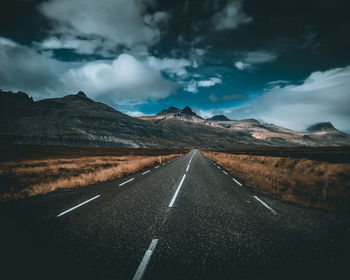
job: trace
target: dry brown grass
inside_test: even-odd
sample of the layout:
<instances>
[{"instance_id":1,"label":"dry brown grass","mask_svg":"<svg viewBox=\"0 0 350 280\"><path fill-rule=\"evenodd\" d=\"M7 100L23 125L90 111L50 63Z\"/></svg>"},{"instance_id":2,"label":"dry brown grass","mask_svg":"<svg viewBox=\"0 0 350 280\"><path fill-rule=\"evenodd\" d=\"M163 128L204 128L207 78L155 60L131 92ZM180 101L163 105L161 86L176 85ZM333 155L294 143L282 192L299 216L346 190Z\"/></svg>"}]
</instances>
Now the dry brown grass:
<instances>
[{"instance_id":1,"label":"dry brown grass","mask_svg":"<svg viewBox=\"0 0 350 280\"><path fill-rule=\"evenodd\" d=\"M350 163L332 163L315 161L307 159L296 159L277 157L264 156L236 155L224 153L212 152L202 152L202 154L218 163L242 180L245 184L258 190L272 195L283 200L307 206L326 209L350 210Z\"/></svg>"},{"instance_id":2,"label":"dry brown grass","mask_svg":"<svg viewBox=\"0 0 350 280\"><path fill-rule=\"evenodd\" d=\"M54 159L13 161L5 162L0 162L0 200L5 200L21 198L50 192L58 189L78 187L111 180L122 177L129 174L137 172L143 169L154 165L159 162L159 156L129 156L104 156ZM181 154L161 155L163 161L171 159Z\"/></svg>"}]
</instances>

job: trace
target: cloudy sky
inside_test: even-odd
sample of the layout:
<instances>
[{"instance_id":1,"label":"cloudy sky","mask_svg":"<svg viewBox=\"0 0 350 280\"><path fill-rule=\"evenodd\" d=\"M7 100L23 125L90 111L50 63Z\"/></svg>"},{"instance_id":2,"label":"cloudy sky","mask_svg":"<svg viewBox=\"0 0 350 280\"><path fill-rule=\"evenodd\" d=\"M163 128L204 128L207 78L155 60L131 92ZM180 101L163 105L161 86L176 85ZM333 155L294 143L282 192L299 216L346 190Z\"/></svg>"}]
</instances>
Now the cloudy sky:
<instances>
[{"instance_id":1,"label":"cloudy sky","mask_svg":"<svg viewBox=\"0 0 350 280\"><path fill-rule=\"evenodd\" d=\"M350 3L346 0L176 0L2 0L0 12L0 89L26 92L36 100L62 96L82 90L91 98L104 102L117 109L135 116L156 113L169 106L183 107L189 105L203 118L222 113L233 119L254 118L298 130L318 121L330 121L339 129L350 131Z\"/></svg>"}]
</instances>

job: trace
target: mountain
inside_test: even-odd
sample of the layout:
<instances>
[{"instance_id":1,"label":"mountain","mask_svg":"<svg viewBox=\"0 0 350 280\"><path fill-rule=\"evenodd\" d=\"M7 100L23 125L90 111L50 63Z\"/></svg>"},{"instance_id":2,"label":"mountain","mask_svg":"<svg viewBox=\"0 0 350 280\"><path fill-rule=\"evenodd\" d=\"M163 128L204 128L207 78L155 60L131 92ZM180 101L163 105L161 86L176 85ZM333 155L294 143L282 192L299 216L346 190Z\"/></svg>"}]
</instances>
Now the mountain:
<instances>
[{"instance_id":1,"label":"mountain","mask_svg":"<svg viewBox=\"0 0 350 280\"><path fill-rule=\"evenodd\" d=\"M0 144L27 144L85 146L104 146L127 147L156 148L203 148L222 149L246 146L291 146L304 145L308 146L345 145L350 145L350 139L349 135L335 129L324 130L326 126L321 126L313 132L296 132L271 124L263 124L254 119L250 119L231 121L211 121L201 118L188 107L181 109L171 107L153 116L135 118L124 114L104 104L90 99L82 91L59 98L52 98L35 101L26 94L0 91L0 102L1 106L0 117Z\"/></svg>"},{"instance_id":2,"label":"mountain","mask_svg":"<svg viewBox=\"0 0 350 280\"><path fill-rule=\"evenodd\" d=\"M149 121L157 121L158 124L159 122L160 121L165 121L173 119L175 119L187 122L201 124L207 125L215 127L220 127L214 122L209 121L199 116L195 113L192 110L189 106L184 107L186 108L180 109L179 109L175 107L170 107L167 109L163 110L157 114L153 116L141 117L139 118L141 119Z\"/></svg>"},{"instance_id":3,"label":"mountain","mask_svg":"<svg viewBox=\"0 0 350 280\"><path fill-rule=\"evenodd\" d=\"M69 145L109 146L132 147L138 147L143 146L143 143L148 142L148 146L152 146L165 145L166 143L161 137L162 131L153 126L148 123L129 116L117 111L110 107L102 103L96 102L89 99L84 93L80 92L74 95L69 95L59 98L46 99L34 102L34 101L23 104L14 104L14 106L10 106L7 113L1 113L0 136L0 140L7 142L38 144ZM0 102L7 98L9 94L18 99L20 95L9 92L0 92Z\"/></svg>"},{"instance_id":4,"label":"mountain","mask_svg":"<svg viewBox=\"0 0 350 280\"><path fill-rule=\"evenodd\" d=\"M312 135L313 139L317 139L318 142L328 143L331 142L338 144L340 143L344 143L343 145L349 145L347 143L349 139L349 134L347 134L337 129L333 126L331 122L319 122L307 128L307 132L311 135Z\"/></svg>"},{"instance_id":5,"label":"mountain","mask_svg":"<svg viewBox=\"0 0 350 280\"><path fill-rule=\"evenodd\" d=\"M82 92L65 96L61 98L53 98L36 101L30 100L19 93L6 92L0 91L0 104L6 101L9 110L0 112L0 143L59 145L80 146L105 146L128 147L161 148L183 147L187 148L194 147L209 147L223 148L234 145L260 145L260 141L256 141L249 134L227 132L223 129L205 125L200 122L207 122L198 116L188 107L173 113L173 118L167 115L168 119L155 121L147 121L126 115L102 103L97 102L89 98ZM11 100L27 100L22 102L7 102Z\"/></svg>"},{"instance_id":6,"label":"mountain","mask_svg":"<svg viewBox=\"0 0 350 280\"><path fill-rule=\"evenodd\" d=\"M230 131L243 132L249 133L255 139L264 141L272 145L284 146L288 145L319 146L333 146L350 145L350 136L334 128L331 123L325 123L315 124L313 129L306 132L296 132L286 128L272 124L262 123L255 119L242 119L244 120L226 121L217 121L215 122Z\"/></svg>"},{"instance_id":7,"label":"mountain","mask_svg":"<svg viewBox=\"0 0 350 280\"><path fill-rule=\"evenodd\" d=\"M230 119L223 115L216 115L212 117L207 119L209 121L215 121L213 122L220 121L230 121Z\"/></svg>"},{"instance_id":8,"label":"mountain","mask_svg":"<svg viewBox=\"0 0 350 280\"><path fill-rule=\"evenodd\" d=\"M330 123L332 122L321 122L317 123L308 127L307 130L309 132L318 132L327 131L331 131L335 130L334 126Z\"/></svg>"},{"instance_id":9,"label":"mountain","mask_svg":"<svg viewBox=\"0 0 350 280\"><path fill-rule=\"evenodd\" d=\"M23 106L32 104L34 102L33 99L23 92L19 92L15 94L11 93L13 92L8 92L0 90L0 110L3 114L8 112L11 110L18 110Z\"/></svg>"}]
</instances>

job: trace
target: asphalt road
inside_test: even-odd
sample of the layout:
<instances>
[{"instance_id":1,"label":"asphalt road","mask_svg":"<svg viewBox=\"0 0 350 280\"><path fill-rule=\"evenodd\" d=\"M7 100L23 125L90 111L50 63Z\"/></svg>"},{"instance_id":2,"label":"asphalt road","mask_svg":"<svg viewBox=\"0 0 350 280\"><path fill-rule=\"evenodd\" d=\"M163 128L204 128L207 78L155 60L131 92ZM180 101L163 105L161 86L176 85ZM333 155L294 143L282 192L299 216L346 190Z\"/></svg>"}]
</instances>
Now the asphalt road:
<instances>
[{"instance_id":1,"label":"asphalt road","mask_svg":"<svg viewBox=\"0 0 350 280\"><path fill-rule=\"evenodd\" d=\"M251 191L236 178L203 156L198 151L194 150L188 154L154 168L148 169L123 179L76 189L62 190L46 195L0 204L1 231L0 266L1 279L288 279L342 279L350 277L347 269L350 263L350 216L305 208L281 202Z\"/></svg>"}]
</instances>

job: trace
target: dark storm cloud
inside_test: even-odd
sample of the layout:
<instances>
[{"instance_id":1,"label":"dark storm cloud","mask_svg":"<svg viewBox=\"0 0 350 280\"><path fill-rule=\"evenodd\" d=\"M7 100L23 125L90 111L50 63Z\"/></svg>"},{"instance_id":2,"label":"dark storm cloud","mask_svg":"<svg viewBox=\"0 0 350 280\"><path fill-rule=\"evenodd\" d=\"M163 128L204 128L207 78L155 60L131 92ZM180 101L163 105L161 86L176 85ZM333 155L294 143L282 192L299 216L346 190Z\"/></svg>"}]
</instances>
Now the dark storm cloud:
<instances>
[{"instance_id":1,"label":"dark storm cloud","mask_svg":"<svg viewBox=\"0 0 350 280\"><path fill-rule=\"evenodd\" d=\"M21 45L11 40L0 37L0 87L8 90L29 92L36 99L41 99L47 97L58 96L62 96L66 94L83 90L91 97L101 100L107 101L112 103L116 101L132 101L163 98L171 94L177 87L176 83L166 79L162 76L161 72L164 71L170 74L178 75L182 75L186 73L185 67L189 64L186 60L170 59L158 59L154 57L148 57L147 59L139 60L128 54L119 55L115 60L102 60L90 62L62 62L39 53L31 48Z\"/></svg>"},{"instance_id":2,"label":"dark storm cloud","mask_svg":"<svg viewBox=\"0 0 350 280\"><path fill-rule=\"evenodd\" d=\"M48 96L57 95L63 87L58 78L58 72L62 71L63 65L59 62L41 55L28 47L20 45L13 41L5 38L0 37L0 87L7 89L16 91L19 90L30 92L36 98L43 98Z\"/></svg>"},{"instance_id":3,"label":"dark storm cloud","mask_svg":"<svg viewBox=\"0 0 350 280\"><path fill-rule=\"evenodd\" d=\"M175 82L165 78L163 74L173 77L183 75L187 73L185 68L191 64L186 59L158 58L148 54L147 47L158 41L161 36L160 27L168 21L169 15L163 11L148 12L147 8L155 5L154 1L148 0L141 1L127 0L112 1L106 0L97 1L61 1L52 0L39 3L35 2L38 11L48 19L48 34L40 40L32 42L32 47L22 45L3 37L0 47L1 60L0 67L3 71L0 80L0 86L8 89L29 91L36 98L42 98L54 95L59 96L73 91L84 90L91 97L111 103L122 101L135 103L142 100L164 98L170 95L178 86ZM54 57L48 57L51 50L61 50L69 49L78 54L97 54L108 57L104 59L91 59L87 61L77 58L77 62L62 62ZM120 46L127 48L123 51L114 51Z\"/></svg>"},{"instance_id":4,"label":"dark storm cloud","mask_svg":"<svg viewBox=\"0 0 350 280\"><path fill-rule=\"evenodd\" d=\"M251 22L252 22L253 18L249 16L244 13L242 9L242 1L240 0L232 0L234 1L229 1L222 10L214 14L212 18L213 23L216 30L221 30L234 29L238 28L239 25L244 24Z\"/></svg>"},{"instance_id":5,"label":"dark storm cloud","mask_svg":"<svg viewBox=\"0 0 350 280\"><path fill-rule=\"evenodd\" d=\"M38 98L61 95L65 93L82 89L90 96L110 104L123 103L130 105L127 109L137 115L141 114L136 104L148 104L160 107L167 105L181 106L191 104L198 107L203 114L211 114L213 108L219 108L234 118L255 117L272 121L277 120L290 127L298 128L304 125L306 117L313 121L334 120L343 128L349 123L349 115L343 105L348 102L345 88L349 85L340 77L347 77L350 60L350 20L348 16L350 2L343 0L264 0L185 0L181 1L147 0L71 0L16 0L2 1L0 13L0 87L5 89L24 90ZM326 93L328 88L334 98L331 102L322 102L328 98ZM259 106L259 102L265 105L266 110ZM293 118L293 107L298 114ZM308 103L307 109L302 103ZM323 78L327 83L320 83Z\"/></svg>"},{"instance_id":6,"label":"dark storm cloud","mask_svg":"<svg viewBox=\"0 0 350 280\"><path fill-rule=\"evenodd\" d=\"M139 1L135 0L120 0L116 1L104 0L97 1L93 0L50 0L39 5L37 10L53 22L49 37L42 43L42 47L48 49L57 49L66 47L74 49L81 53L85 51L89 54L100 51L104 54L108 51L113 51L117 45L122 45L130 48L141 45L149 46L157 42L161 36L160 26L165 25L170 16L166 11L159 11L152 13L147 13L147 7L154 5L154 1L148 0ZM83 37L85 40L80 39Z\"/></svg>"}]
</instances>

